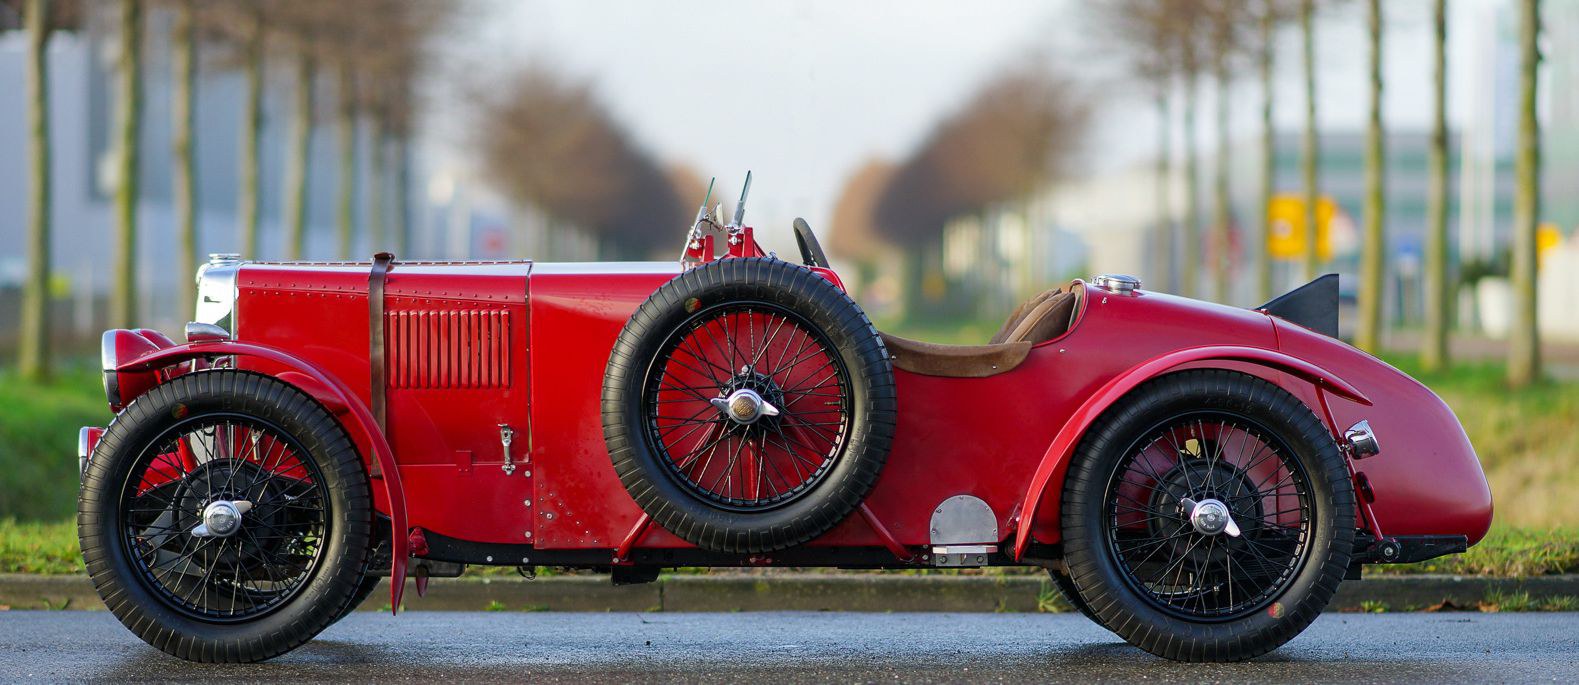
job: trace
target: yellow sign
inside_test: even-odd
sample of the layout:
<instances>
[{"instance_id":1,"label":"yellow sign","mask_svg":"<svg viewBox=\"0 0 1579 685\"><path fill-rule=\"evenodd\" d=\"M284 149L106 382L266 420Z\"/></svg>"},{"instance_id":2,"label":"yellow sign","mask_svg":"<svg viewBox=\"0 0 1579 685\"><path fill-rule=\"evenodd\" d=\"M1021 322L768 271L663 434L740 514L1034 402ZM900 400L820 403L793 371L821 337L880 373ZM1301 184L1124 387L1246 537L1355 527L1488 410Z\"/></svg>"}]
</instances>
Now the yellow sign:
<instances>
[{"instance_id":1,"label":"yellow sign","mask_svg":"<svg viewBox=\"0 0 1579 685\"><path fill-rule=\"evenodd\" d=\"M1305 202L1302 195L1292 194L1277 194L1272 197L1268 206L1267 246L1268 254L1275 258L1287 260L1304 259L1307 241ZM1330 260L1332 255L1332 240L1331 231L1333 219L1338 213L1338 204L1330 196L1320 196L1316 210L1318 256L1322 261Z\"/></svg>"},{"instance_id":2,"label":"yellow sign","mask_svg":"<svg viewBox=\"0 0 1579 685\"><path fill-rule=\"evenodd\" d=\"M1557 248L1563 242L1561 231L1557 225L1546 221L1538 226L1536 236L1537 260L1538 266L1543 264L1549 252Z\"/></svg>"}]
</instances>

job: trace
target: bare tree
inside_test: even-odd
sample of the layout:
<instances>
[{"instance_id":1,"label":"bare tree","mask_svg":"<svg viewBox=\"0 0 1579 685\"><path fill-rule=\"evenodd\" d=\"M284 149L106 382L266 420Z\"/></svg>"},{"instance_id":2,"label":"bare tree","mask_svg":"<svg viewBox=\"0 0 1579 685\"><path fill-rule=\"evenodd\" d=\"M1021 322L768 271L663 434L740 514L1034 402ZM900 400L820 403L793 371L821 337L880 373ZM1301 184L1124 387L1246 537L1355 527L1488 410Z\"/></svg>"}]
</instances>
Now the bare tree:
<instances>
[{"instance_id":1,"label":"bare tree","mask_svg":"<svg viewBox=\"0 0 1579 685\"><path fill-rule=\"evenodd\" d=\"M1540 149L1541 133L1537 116L1537 90L1540 56L1538 47L1541 3L1537 0L1520 0L1519 36L1520 76L1518 135L1515 164L1516 172L1511 280L1515 297L1514 317L1510 338L1507 378L1512 386L1520 387L1533 383L1541 377L1540 339L1537 316L1537 255L1536 236L1540 212Z\"/></svg>"},{"instance_id":2,"label":"bare tree","mask_svg":"<svg viewBox=\"0 0 1579 685\"><path fill-rule=\"evenodd\" d=\"M1219 301L1228 301L1231 288L1232 229L1235 223L1231 201L1231 88L1239 63L1251 41L1246 31L1254 24L1254 15L1243 0L1210 0L1201 7L1205 15L1206 49L1209 55L1216 94L1214 135L1216 144L1213 185L1213 217L1211 243L1213 297Z\"/></svg>"},{"instance_id":3,"label":"bare tree","mask_svg":"<svg viewBox=\"0 0 1579 685\"><path fill-rule=\"evenodd\" d=\"M352 66L343 61L336 70L336 124L338 168L336 211L338 258L349 259L353 249L355 234L355 211L356 181L358 173L357 149L358 111L355 93L355 78Z\"/></svg>"},{"instance_id":4,"label":"bare tree","mask_svg":"<svg viewBox=\"0 0 1579 685\"><path fill-rule=\"evenodd\" d=\"M324 10L332 6L308 0L288 3L284 6L285 16L276 20L295 61L294 96L290 139L287 157L285 192L286 255L290 260L304 257L311 167L310 163L311 143L316 121L315 108L318 56L315 51L325 24Z\"/></svg>"},{"instance_id":5,"label":"bare tree","mask_svg":"<svg viewBox=\"0 0 1579 685\"><path fill-rule=\"evenodd\" d=\"M185 268L195 268L198 262L195 173L194 116L194 93L196 86L196 48L198 25L196 0L178 0L175 9L175 21L172 30L172 121L171 150L173 162L173 202L177 220L180 262ZM181 312L195 311L197 294L195 279L182 279Z\"/></svg>"},{"instance_id":6,"label":"bare tree","mask_svg":"<svg viewBox=\"0 0 1579 685\"><path fill-rule=\"evenodd\" d=\"M895 172L895 165L885 160L872 159L865 162L847 178L835 203L828 236L827 246L830 252L840 257L866 262L881 256L889 245L879 237L876 213L877 206Z\"/></svg>"},{"instance_id":7,"label":"bare tree","mask_svg":"<svg viewBox=\"0 0 1579 685\"><path fill-rule=\"evenodd\" d=\"M19 370L23 378L35 381L48 377L51 371L49 304L51 213L51 151L49 141L49 86L46 48L53 29L49 0L28 0L23 8L24 27L27 32L27 59L26 72L28 111L28 151L31 186L28 220L28 275L25 284L21 315L21 332Z\"/></svg>"},{"instance_id":8,"label":"bare tree","mask_svg":"<svg viewBox=\"0 0 1579 685\"><path fill-rule=\"evenodd\" d=\"M1125 58L1127 71L1150 89L1156 110L1157 140L1155 179L1156 246L1155 250L1157 281L1168 285L1175 281L1174 217L1172 180L1173 170L1171 130L1174 95L1186 41L1190 40L1196 0L1119 0L1114 2L1091 3L1085 6L1104 49L1111 45L1119 45Z\"/></svg>"},{"instance_id":9,"label":"bare tree","mask_svg":"<svg viewBox=\"0 0 1579 685\"><path fill-rule=\"evenodd\" d=\"M112 321L119 327L132 327L137 320L137 295L136 254L139 181L138 171L143 83L141 69L142 61L143 5L141 0L122 0L120 7L119 46L120 53L117 66L118 96L116 103L116 150L117 186L115 194L115 211L117 256L112 296Z\"/></svg>"},{"instance_id":10,"label":"bare tree","mask_svg":"<svg viewBox=\"0 0 1579 685\"><path fill-rule=\"evenodd\" d=\"M1306 104L1302 149L1302 170L1306 239L1304 243L1304 280L1313 280L1321 269L1317 207L1320 199L1319 176L1320 153L1318 135L1315 60L1315 15L1317 0L1300 0L1300 22L1303 52L1303 82Z\"/></svg>"},{"instance_id":11,"label":"bare tree","mask_svg":"<svg viewBox=\"0 0 1579 685\"><path fill-rule=\"evenodd\" d=\"M939 238L944 223L951 217L977 211L996 203L1025 198L1035 188L1058 175L1077 147L1075 141L1087 115L1065 79L1030 64L1007 71L984 86L965 107L939 124L912 157L900 166L878 207L879 223L886 235L896 241L927 241Z\"/></svg>"},{"instance_id":12,"label":"bare tree","mask_svg":"<svg viewBox=\"0 0 1579 685\"><path fill-rule=\"evenodd\" d=\"M1275 94L1274 73L1276 50L1276 31L1290 16L1288 0L1262 0L1259 16L1258 62L1261 85L1261 117L1260 200L1257 212L1259 236L1255 242L1260 248L1256 263L1256 300L1265 302L1272 297L1272 257L1266 246L1270 233L1269 209L1275 192L1276 160Z\"/></svg>"},{"instance_id":13,"label":"bare tree","mask_svg":"<svg viewBox=\"0 0 1579 685\"><path fill-rule=\"evenodd\" d=\"M528 68L502 79L490 79L486 91L478 96L480 107L475 144L487 175L495 180L500 190L521 203L539 208L557 222L573 224L599 240L600 254L616 257L645 257L669 245L675 227L687 223L690 197L681 202L666 171L641 149L595 98L587 84L570 83L541 68Z\"/></svg>"},{"instance_id":14,"label":"bare tree","mask_svg":"<svg viewBox=\"0 0 1579 685\"><path fill-rule=\"evenodd\" d=\"M1380 351L1385 297L1386 210L1385 179L1386 170L1385 137L1382 109L1383 77L1382 73L1383 49L1383 18L1380 0L1367 0L1367 16L1369 67L1369 103L1365 163L1364 241L1361 264L1361 285L1359 289L1359 324L1355 339L1356 346L1373 353Z\"/></svg>"},{"instance_id":15,"label":"bare tree","mask_svg":"<svg viewBox=\"0 0 1579 685\"><path fill-rule=\"evenodd\" d=\"M263 124L263 93L265 73L265 12L261 0L253 0L245 9L250 18L244 45L244 70L246 83L241 132L240 176L241 184L238 208L240 224L242 252L248 258L260 258L259 243L261 164L260 150Z\"/></svg>"},{"instance_id":16,"label":"bare tree","mask_svg":"<svg viewBox=\"0 0 1579 685\"><path fill-rule=\"evenodd\" d=\"M1429 176L1425 256L1425 330L1422 340L1421 358L1422 366L1430 371L1442 371L1450 362L1448 335L1452 289L1449 284L1448 267L1447 205L1448 199L1448 170L1446 104L1447 81L1446 76L1446 0L1432 0L1433 51L1432 56L1432 123L1430 135Z\"/></svg>"}]
</instances>

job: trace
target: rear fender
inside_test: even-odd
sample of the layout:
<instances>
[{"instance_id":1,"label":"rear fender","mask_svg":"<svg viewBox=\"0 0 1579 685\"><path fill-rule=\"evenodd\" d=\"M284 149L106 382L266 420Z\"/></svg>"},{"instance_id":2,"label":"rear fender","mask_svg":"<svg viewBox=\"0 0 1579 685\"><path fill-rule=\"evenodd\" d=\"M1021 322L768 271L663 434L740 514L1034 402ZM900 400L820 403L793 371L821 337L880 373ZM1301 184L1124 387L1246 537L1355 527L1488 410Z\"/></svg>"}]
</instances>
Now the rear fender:
<instances>
[{"instance_id":1,"label":"rear fender","mask_svg":"<svg viewBox=\"0 0 1579 685\"><path fill-rule=\"evenodd\" d=\"M1238 362L1254 364L1286 373L1313 384L1316 388L1367 406L1372 404L1357 388L1325 369L1310 363L1270 349L1245 346L1203 346L1173 351L1137 365L1111 379L1081 405L1059 431L1040 462L1028 488L1020 509L1020 525L1016 526L1016 536L1013 557L1020 560L1029 547L1037 506L1050 499L1054 506L1061 506L1062 487L1072 453L1092 423L1117 401L1143 383L1173 370L1182 365L1203 362ZM1337 439L1336 426L1329 426Z\"/></svg>"},{"instance_id":2,"label":"rear fender","mask_svg":"<svg viewBox=\"0 0 1579 685\"><path fill-rule=\"evenodd\" d=\"M157 349L120 363L114 370L127 373L148 373L198 359L210 360L223 356L242 356L264 360L289 369L275 377L296 387L311 396L332 413L352 419L340 422L350 430L358 432L372 448L390 508L392 553L391 584L391 607L398 613L403 592L407 560L410 554L405 499L398 469L390 446L368 408L342 383L308 363L273 347L236 341L204 341Z\"/></svg>"}]
</instances>

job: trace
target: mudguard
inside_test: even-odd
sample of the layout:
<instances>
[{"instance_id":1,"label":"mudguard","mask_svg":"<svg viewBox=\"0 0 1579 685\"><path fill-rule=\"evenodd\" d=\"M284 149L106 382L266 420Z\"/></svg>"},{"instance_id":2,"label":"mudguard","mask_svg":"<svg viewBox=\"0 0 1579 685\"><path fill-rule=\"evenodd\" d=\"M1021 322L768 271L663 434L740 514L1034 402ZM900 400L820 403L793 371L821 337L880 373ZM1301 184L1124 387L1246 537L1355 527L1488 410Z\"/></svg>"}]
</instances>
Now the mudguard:
<instances>
[{"instance_id":1,"label":"mudguard","mask_svg":"<svg viewBox=\"0 0 1579 685\"><path fill-rule=\"evenodd\" d=\"M223 356L242 356L260 359L291 369L278 375L278 379L294 386L311 396L332 413L351 416L353 421L341 424L359 431L373 450L389 504L391 524L391 573L390 594L392 613L398 613L402 598L410 547L404 492L392 450L368 408L341 382L300 359L273 347L236 341L203 341L167 347L143 354L116 366L116 372L149 372L196 359Z\"/></svg>"},{"instance_id":2,"label":"mudguard","mask_svg":"<svg viewBox=\"0 0 1579 685\"><path fill-rule=\"evenodd\" d=\"M1223 345L1186 348L1165 354L1136 365L1111 379L1081 405L1059 431L1038 465L1021 506L1013 553L1014 560L1020 560L1030 545L1032 525L1037 509L1051 488L1055 496L1054 504L1060 504L1062 485L1074 450L1092 423L1112 405L1139 385L1185 364L1200 362L1245 362L1284 372L1311 383L1322 390L1367 406L1372 403L1357 388L1321 367L1274 350L1257 347ZM1337 427L1328 425L1337 439Z\"/></svg>"}]
</instances>

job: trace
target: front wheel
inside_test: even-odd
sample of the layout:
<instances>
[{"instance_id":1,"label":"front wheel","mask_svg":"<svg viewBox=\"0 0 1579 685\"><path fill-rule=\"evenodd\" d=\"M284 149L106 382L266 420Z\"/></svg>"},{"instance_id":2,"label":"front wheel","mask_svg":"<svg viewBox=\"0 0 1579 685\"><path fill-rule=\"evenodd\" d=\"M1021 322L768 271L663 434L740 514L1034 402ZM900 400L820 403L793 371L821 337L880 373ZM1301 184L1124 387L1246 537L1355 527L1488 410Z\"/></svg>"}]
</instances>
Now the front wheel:
<instances>
[{"instance_id":1,"label":"front wheel","mask_svg":"<svg viewBox=\"0 0 1579 685\"><path fill-rule=\"evenodd\" d=\"M1235 661L1256 657L1286 643L1311 623L1330 600L1350 563L1357 507L1344 459L1323 423L1298 399L1260 378L1223 370L1194 370L1171 374L1138 387L1092 427L1073 461L1063 497L1064 552L1072 583L1100 623L1147 652L1180 661Z\"/></svg>"},{"instance_id":2,"label":"front wheel","mask_svg":"<svg viewBox=\"0 0 1579 685\"><path fill-rule=\"evenodd\" d=\"M275 656L304 643L340 617L358 589L368 557L372 508L370 485L358 453L331 415L306 395L272 378L238 371L205 371L182 376L155 388L130 404L107 429L86 470L79 502L79 536L87 571L109 610L142 640L176 657L201 662L255 662Z\"/></svg>"}]
</instances>

